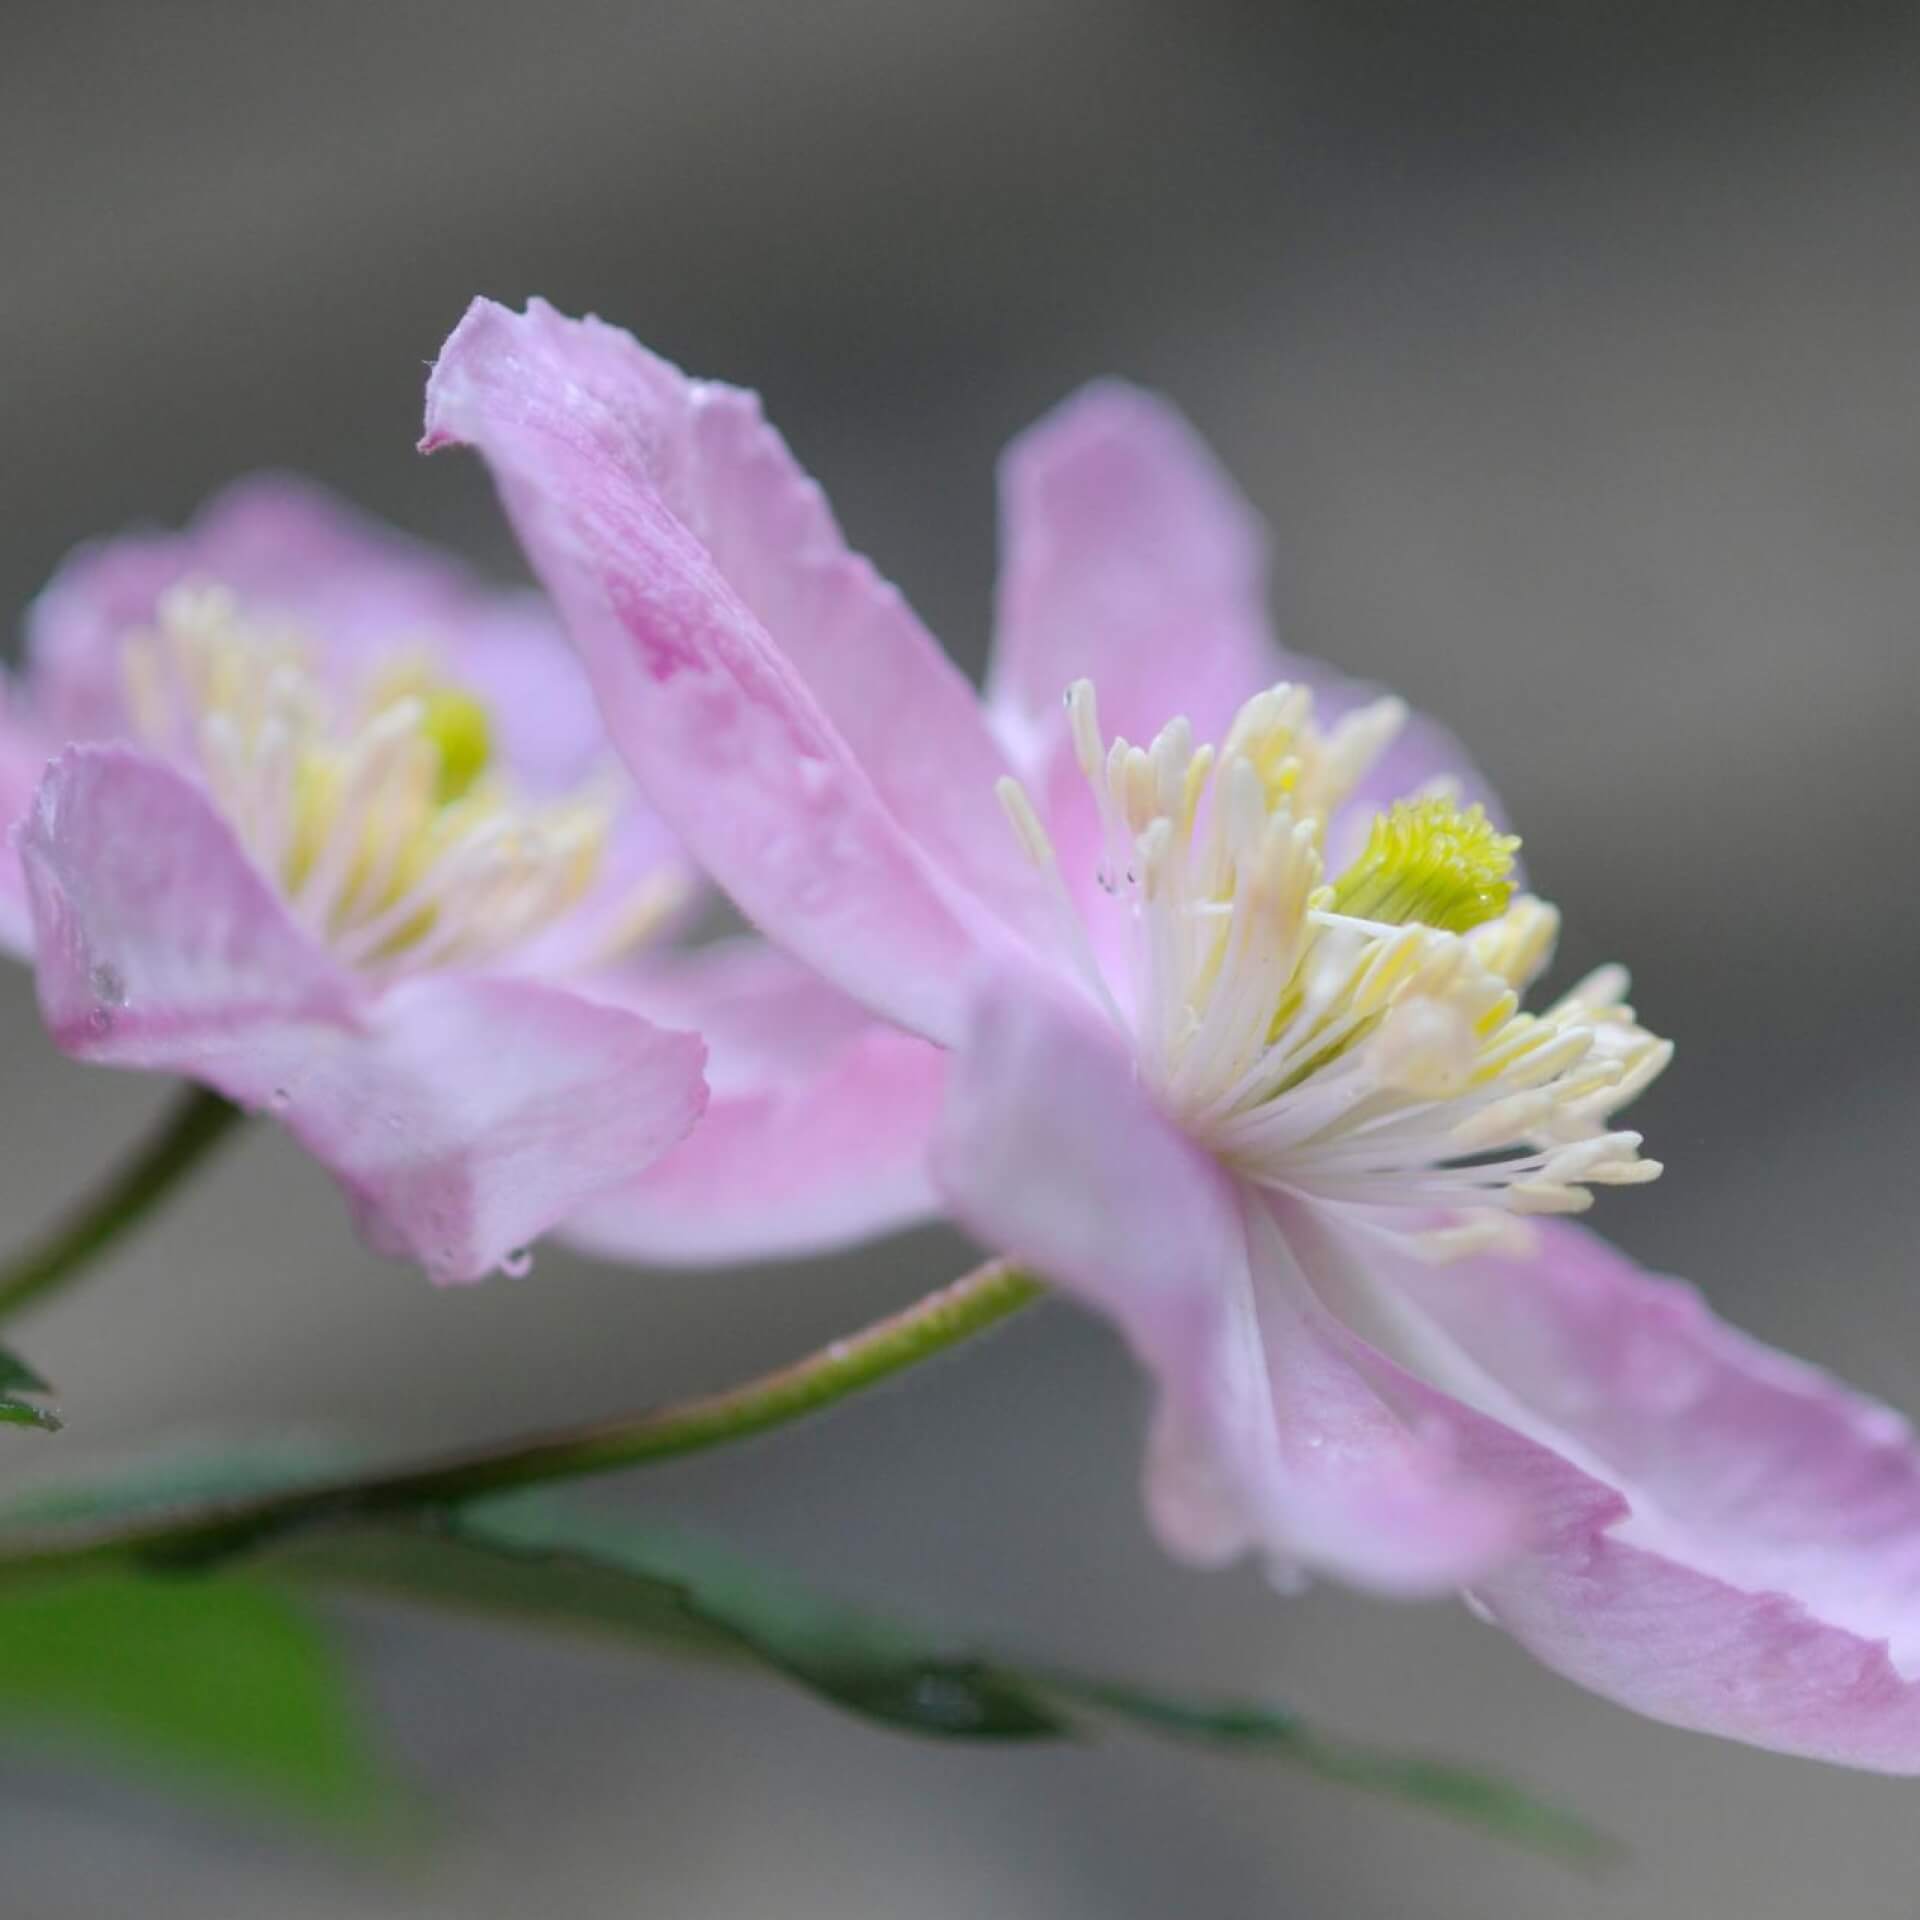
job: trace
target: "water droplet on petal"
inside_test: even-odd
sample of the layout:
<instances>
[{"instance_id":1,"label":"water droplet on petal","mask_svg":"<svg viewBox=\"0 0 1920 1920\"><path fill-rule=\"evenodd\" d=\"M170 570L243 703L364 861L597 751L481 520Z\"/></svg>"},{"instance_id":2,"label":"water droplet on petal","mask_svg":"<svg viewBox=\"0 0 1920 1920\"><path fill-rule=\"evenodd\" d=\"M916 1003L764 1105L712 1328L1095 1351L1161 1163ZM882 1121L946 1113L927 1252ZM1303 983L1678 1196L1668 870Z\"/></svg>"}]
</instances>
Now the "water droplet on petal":
<instances>
[{"instance_id":1,"label":"water droplet on petal","mask_svg":"<svg viewBox=\"0 0 1920 1920\"><path fill-rule=\"evenodd\" d=\"M267 1103L269 1109L277 1114L286 1111L292 1103L292 1094L286 1087L276 1087L271 1090Z\"/></svg>"},{"instance_id":2,"label":"water droplet on petal","mask_svg":"<svg viewBox=\"0 0 1920 1920\"><path fill-rule=\"evenodd\" d=\"M502 1257L500 1264L502 1272L511 1278L523 1278L531 1272L534 1260L532 1248L522 1247L511 1250Z\"/></svg>"},{"instance_id":3,"label":"water droplet on petal","mask_svg":"<svg viewBox=\"0 0 1920 1920\"><path fill-rule=\"evenodd\" d=\"M124 1006L126 999L126 987L124 978L118 968L107 962L98 962L90 969L89 980L91 990L102 1008L111 1009Z\"/></svg>"},{"instance_id":4,"label":"water droplet on petal","mask_svg":"<svg viewBox=\"0 0 1920 1920\"><path fill-rule=\"evenodd\" d=\"M86 1017L85 1025L88 1033L96 1037L103 1037L112 1031L114 1024L114 1016L106 1006L95 1006Z\"/></svg>"}]
</instances>

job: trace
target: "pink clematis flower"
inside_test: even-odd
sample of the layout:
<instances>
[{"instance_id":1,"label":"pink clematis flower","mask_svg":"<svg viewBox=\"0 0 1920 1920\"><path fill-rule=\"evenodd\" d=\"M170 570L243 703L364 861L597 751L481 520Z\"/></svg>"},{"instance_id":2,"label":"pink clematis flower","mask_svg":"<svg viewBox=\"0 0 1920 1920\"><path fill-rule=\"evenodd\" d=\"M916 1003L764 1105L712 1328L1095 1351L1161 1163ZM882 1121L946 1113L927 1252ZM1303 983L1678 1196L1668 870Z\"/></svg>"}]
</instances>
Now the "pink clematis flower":
<instances>
[{"instance_id":1,"label":"pink clematis flower","mask_svg":"<svg viewBox=\"0 0 1920 1920\"><path fill-rule=\"evenodd\" d=\"M691 867L611 755L581 671L537 596L483 591L462 569L295 482L262 478L230 489L186 533L128 536L81 551L33 606L24 679L0 690L0 822L19 822L0 864L0 941L32 957L45 1020L62 1048L89 1061L181 1073L273 1114L338 1178L370 1243L448 1281L478 1278L559 1221L583 1213L596 1247L668 1258L753 1253L779 1236L838 1234L839 1166L761 1199L689 1132L708 1104L700 1030L710 1012L724 1035L714 1116L722 1140L748 1141L767 1115L841 1109L867 1078L893 1084L933 1051L903 1035L820 1037L845 1007L837 994L779 955L740 947L662 958L654 942L695 896ZM792 1039L743 1039L742 985L797 1014ZM890 1148L903 1176L870 1204L924 1206L925 1175L909 1146Z\"/></svg>"},{"instance_id":2,"label":"pink clematis flower","mask_svg":"<svg viewBox=\"0 0 1920 1920\"><path fill-rule=\"evenodd\" d=\"M1564 1219L1602 1185L1657 1173L1611 1117L1666 1061L1608 968L1533 1015L1518 1004L1549 956L1553 910L1514 891L1513 847L1453 741L1431 724L1273 648L1262 616L1262 543L1248 512L1188 429L1157 402L1120 387L1093 388L1028 434L1007 456L997 650L985 711L895 593L845 548L825 504L746 393L690 379L606 325L476 302L433 372L425 445L476 445L581 651L611 731L662 813L755 921L877 1013L953 1050L933 1159L951 1212L1118 1321L1159 1386L1147 1501L1166 1544L1201 1562L1246 1552L1403 1594L1457 1585L1553 1667L1647 1714L1757 1743L1893 1771L1920 1768L1920 1456L1896 1416L1722 1327L1686 1289L1648 1276Z\"/></svg>"}]
</instances>

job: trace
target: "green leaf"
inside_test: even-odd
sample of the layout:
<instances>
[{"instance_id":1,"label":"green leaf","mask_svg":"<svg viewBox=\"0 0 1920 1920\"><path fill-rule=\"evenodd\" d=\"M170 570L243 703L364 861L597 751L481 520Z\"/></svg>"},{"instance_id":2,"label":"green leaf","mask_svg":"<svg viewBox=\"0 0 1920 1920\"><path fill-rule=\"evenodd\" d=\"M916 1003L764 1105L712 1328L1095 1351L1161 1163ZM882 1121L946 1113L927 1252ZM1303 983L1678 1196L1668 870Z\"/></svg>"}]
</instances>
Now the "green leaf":
<instances>
[{"instance_id":1,"label":"green leaf","mask_svg":"<svg viewBox=\"0 0 1920 1920\"><path fill-rule=\"evenodd\" d=\"M165 1784L208 1788L367 1837L395 1827L397 1802L352 1702L341 1666L321 1631L298 1600L249 1576L178 1580L119 1573L100 1573L21 1586L0 1594L0 1724L11 1744L113 1750Z\"/></svg>"},{"instance_id":2,"label":"green leaf","mask_svg":"<svg viewBox=\"0 0 1920 1920\"><path fill-rule=\"evenodd\" d=\"M1597 1869L1620 1858L1617 1845L1580 1820L1475 1767L1343 1741L1280 1708L1239 1701L1197 1700L1011 1655L873 1616L707 1543L599 1517L539 1496L525 1496L375 1519L334 1505L293 1531L263 1537L245 1528L163 1573L115 1575L115 1585L177 1596L241 1586L222 1569L246 1557L260 1578L350 1587L545 1628L595 1632L632 1644L779 1674L845 1710L917 1736L989 1742L1087 1738L1111 1728L1277 1760L1331 1783L1393 1798L1582 1868ZM310 1453L168 1463L107 1484L38 1494L0 1510L0 1536L6 1528L164 1516L171 1509L298 1489L324 1478L324 1463ZM35 1589L0 1588L0 1650L7 1644L10 1610ZM0 1718L10 1715L5 1660L0 1658Z\"/></svg>"},{"instance_id":3,"label":"green leaf","mask_svg":"<svg viewBox=\"0 0 1920 1920\"><path fill-rule=\"evenodd\" d=\"M46 1394L52 1390L36 1372L5 1348L0 1348L0 1424L31 1425L47 1431L57 1431L62 1423L54 1414L17 1397L18 1393Z\"/></svg>"},{"instance_id":4,"label":"green leaf","mask_svg":"<svg viewBox=\"0 0 1920 1920\"><path fill-rule=\"evenodd\" d=\"M337 1447L271 1440L250 1445L244 1454L220 1449L190 1450L130 1464L85 1480L65 1481L37 1487L0 1502L0 1549L5 1546L7 1533L81 1524L161 1518L176 1510L287 1494L329 1480L356 1463L355 1457Z\"/></svg>"},{"instance_id":5,"label":"green leaf","mask_svg":"<svg viewBox=\"0 0 1920 1920\"><path fill-rule=\"evenodd\" d=\"M1619 1864L1625 1855L1620 1844L1576 1815L1538 1799L1490 1772L1423 1754L1401 1752L1350 1742L1325 1734L1286 1710L1239 1703L1182 1700L1083 1675L1053 1674L1050 1683L1059 1693L1143 1730L1221 1748L1240 1748L1297 1763L1327 1781L1418 1805L1428 1811L1486 1830L1528 1849L1595 1871Z\"/></svg>"},{"instance_id":6,"label":"green leaf","mask_svg":"<svg viewBox=\"0 0 1920 1920\"><path fill-rule=\"evenodd\" d=\"M49 1391L47 1384L37 1373L8 1349L0 1348L0 1390L19 1388L37 1392Z\"/></svg>"},{"instance_id":7,"label":"green leaf","mask_svg":"<svg viewBox=\"0 0 1920 1920\"><path fill-rule=\"evenodd\" d=\"M1070 1725L1027 1681L984 1659L882 1623L706 1544L667 1534L614 1528L577 1512L518 1499L432 1520L333 1530L269 1553L267 1567L545 1625L594 1629L628 1639L776 1670L852 1712L924 1735L998 1739L1062 1737Z\"/></svg>"},{"instance_id":8,"label":"green leaf","mask_svg":"<svg viewBox=\"0 0 1920 1920\"><path fill-rule=\"evenodd\" d=\"M1116 1722L1137 1732L1284 1761L1328 1781L1406 1802L1582 1867L1599 1868L1617 1856L1615 1845L1587 1824L1476 1768L1339 1741L1283 1710L1241 1702L1198 1702L965 1645L845 1606L704 1542L614 1523L542 1500L519 1498L469 1508L442 1518L329 1531L274 1550L267 1563L286 1572L545 1625L584 1629L776 1671L846 1710L920 1736L978 1741L1043 1740L1088 1736Z\"/></svg>"}]
</instances>

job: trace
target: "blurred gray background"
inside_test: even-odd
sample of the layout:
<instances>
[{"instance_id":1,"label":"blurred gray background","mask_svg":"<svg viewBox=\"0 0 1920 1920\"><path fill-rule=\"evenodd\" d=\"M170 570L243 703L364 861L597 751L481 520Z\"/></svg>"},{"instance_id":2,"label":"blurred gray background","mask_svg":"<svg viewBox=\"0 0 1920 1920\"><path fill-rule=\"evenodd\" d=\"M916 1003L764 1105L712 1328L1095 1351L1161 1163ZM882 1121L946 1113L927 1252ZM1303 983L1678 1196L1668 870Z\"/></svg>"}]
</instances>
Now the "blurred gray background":
<instances>
[{"instance_id":1,"label":"blurred gray background","mask_svg":"<svg viewBox=\"0 0 1920 1920\"><path fill-rule=\"evenodd\" d=\"M695 368L759 386L848 523L969 664L980 660L992 567L991 458L1006 435L1084 376L1112 369L1161 386L1188 407L1274 523L1279 611L1292 642L1397 685L1469 736L1526 830L1534 874L1570 911L1565 967L1629 957L1643 1011L1682 1051L1643 1118L1668 1180L1605 1202L1600 1222L1644 1258L1701 1280L1723 1311L1920 1413L1914 841L1920 689L1919 24L1905 7L1274 0L1263 6L821 0L812 5L17 4L0 25L0 599L16 608L74 539L139 518L176 519L236 469L296 465L506 571L515 565L476 465L412 455L423 367L473 291L600 310ZM1408 1610L1176 1570L1147 1541L1133 1492L1143 1392L1102 1328L1054 1308L917 1382L747 1452L633 1480L616 1497L778 1554L851 1593L1122 1669L1293 1700L1342 1727L1483 1757L1582 1807L1633 1845L1635 1867L1598 1889L1427 1820L1287 1776L1139 1745L997 1754L916 1747L767 1686L368 1608L342 1615L359 1670L438 1812L439 1847L397 1874L90 1776L0 1765L0 1868L10 1901L38 1915L867 1917L1239 1915L1914 1920L1916 1785L1821 1769L1642 1724L1549 1676L1454 1607ZM144 1241L28 1330L73 1415L63 1460L290 1425L415 1450L714 1384L789 1355L959 1269L965 1250L933 1232L843 1262L710 1277L618 1273L543 1252L531 1277L446 1295L359 1252L324 1178L263 1128ZM56 1060L18 973L0 980L0 1222L16 1238L143 1126L162 1089Z\"/></svg>"}]
</instances>

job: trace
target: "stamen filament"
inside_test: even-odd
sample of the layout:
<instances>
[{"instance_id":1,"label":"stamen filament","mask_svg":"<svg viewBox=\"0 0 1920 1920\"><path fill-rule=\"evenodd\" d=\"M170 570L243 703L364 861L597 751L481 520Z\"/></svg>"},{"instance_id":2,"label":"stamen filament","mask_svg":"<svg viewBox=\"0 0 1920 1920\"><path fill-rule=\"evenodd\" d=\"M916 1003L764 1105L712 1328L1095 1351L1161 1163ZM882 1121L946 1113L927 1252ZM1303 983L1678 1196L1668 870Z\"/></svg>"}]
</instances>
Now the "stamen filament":
<instances>
[{"instance_id":1,"label":"stamen filament","mask_svg":"<svg viewBox=\"0 0 1920 1920\"><path fill-rule=\"evenodd\" d=\"M1672 1052L1634 1022L1621 969L1601 969L1539 1015L1520 1011L1520 994L1546 964L1559 924L1551 906L1510 895L1515 839L1433 786L1378 816L1362 854L1332 886L1321 875L1328 822L1405 720L1398 702L1380 701L1319 732L1306 689L1276 685L1243 705L1217 752L1175 718L1145 748L1101 737L1092 685L1076 682L1065 701L1074 755L1098 811L1104 845L1096 878L1114 905L1090 899L1088 912L1122 914L1133 967L1130 1027L1143 1078L1181 1125L1250 1182L1358 1205L1569 1212L1586 1208L1593 1184L1631 1184L1657 1175L1636 1134L1609 1130L1610 1116L1651 1082ZM1004 780L1000 794L1023 848L1047 876L1071 959L1118 1021L1120 1001L1097 958L1118 944L1095 940L1062 875L1047 829L1023 789ZM1486 1237L1449 1228L1426 1236L1466 1244Z\"/></svg>"}]
</instances>

